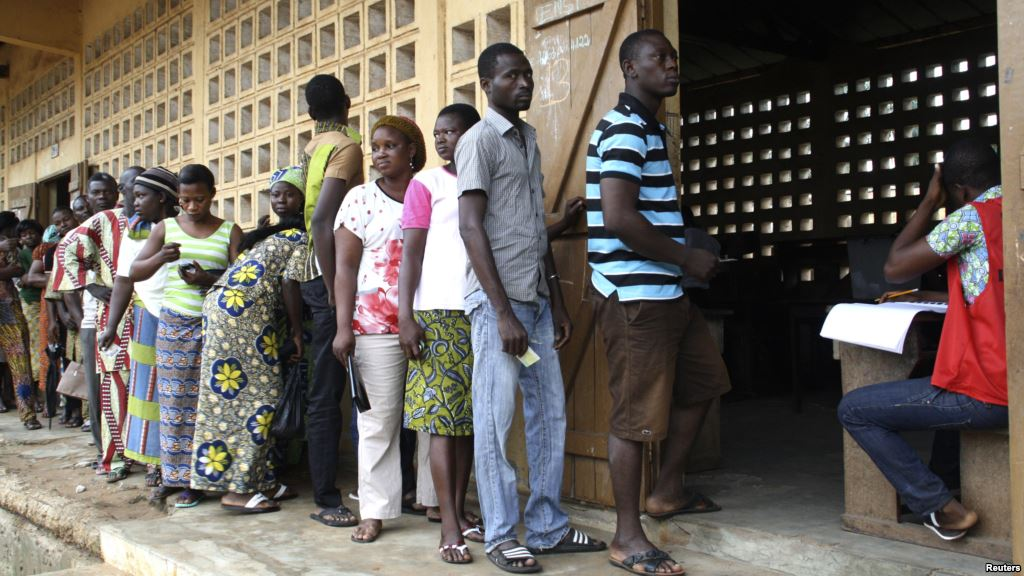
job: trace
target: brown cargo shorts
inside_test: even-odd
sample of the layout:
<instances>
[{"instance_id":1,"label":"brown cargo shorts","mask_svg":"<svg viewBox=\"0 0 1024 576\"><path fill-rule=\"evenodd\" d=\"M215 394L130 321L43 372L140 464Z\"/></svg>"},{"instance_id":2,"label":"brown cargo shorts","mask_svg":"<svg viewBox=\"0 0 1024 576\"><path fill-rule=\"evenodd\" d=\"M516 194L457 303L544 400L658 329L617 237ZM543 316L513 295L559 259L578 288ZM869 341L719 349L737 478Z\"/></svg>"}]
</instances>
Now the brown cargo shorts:
<instances>
[{"instance_id":1,"label":"brown cargo shorts","mask_svg":"<svg viewBox=\"0 0 1024 576\"><path fill-rule=\"evenodd\" d=\"M686 296L668 301L643 301L619 302L616 293L607 299L595 291L597 323L602 334L608 359L609 387L612 398L610 432L618 438L644 442L663 440L667 434L670 413L673 407L684 407L719 397L731 389L728 373L716 343L700 310Z\"/></svg>"}]
</instances>

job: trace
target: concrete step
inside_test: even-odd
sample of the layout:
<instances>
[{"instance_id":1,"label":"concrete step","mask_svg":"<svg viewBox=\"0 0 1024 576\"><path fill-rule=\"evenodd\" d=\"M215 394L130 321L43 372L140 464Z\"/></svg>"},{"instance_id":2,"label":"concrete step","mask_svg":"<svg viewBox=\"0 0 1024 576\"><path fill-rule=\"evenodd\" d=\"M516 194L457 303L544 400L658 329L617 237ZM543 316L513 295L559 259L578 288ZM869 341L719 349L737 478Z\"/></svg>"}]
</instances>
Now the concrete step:
<instances>
[{"instance_id":1,"label":"concrete step","mask_svg":"<svg viewBox=\"0 0 1024 576\"><path fill-rule=\"evenodd\" d=\"M691 552L768 568L796 576L968 576L983 573L987 562L1002 563L993 560L842 531L837 516L804 517L794 511L787 515L781 513L775 517L754 518L750 513L752 505L745 508L741 506L712 514L683 515L664 521L657 521L644 516L645 531L660 545L677 551L676 558ZM612 511L569 505L569 513L575 523L597 530L614 531L615 519ZM720 503L727 507L728 500L721 498Z\"/></svg>"},{"instance_id":2,"label":"concrete step","mask_svg":"<svg viewBox=\"0 0 1024 576\"><path fill-rule=\"evenodd\" d=\"M102 563L98 563L93 565L66 569L58 571L42 573L36 576L127 576L127 574L119 570L108 564Z\"/></svg>"},{"instance_id":3,"label":"concrete step","mask_svg":"<svg viewBox=\"0 0 1024 576\"><path fill-rule=\"evenodd\" d=\"M427 523L423 517L407 515L385 523L385 529L377 543L359 544L350 541L351 528L328 528L309 519L310 503L302 501L286 503L281 512L260 515L242 516L223 512L212 499L193 509L177 511L166 520L126 522L101 528L101 547L105 562L126 573L141 576L205 576L210 574L249 576L280 575L330 575L428 574L432 575L503 574L486 559L481 545L469 544L474 560L472 567L447 565L438 556L439 525ZM687 568L688 574L700 576L780 576L781 572L678 548L668 550ZM608 565L607 552L545 557L540 558L545 574L619 575L625 572ZM609 534L596 534L599 538L609 539Z\"/></svg>"}]
</instances>

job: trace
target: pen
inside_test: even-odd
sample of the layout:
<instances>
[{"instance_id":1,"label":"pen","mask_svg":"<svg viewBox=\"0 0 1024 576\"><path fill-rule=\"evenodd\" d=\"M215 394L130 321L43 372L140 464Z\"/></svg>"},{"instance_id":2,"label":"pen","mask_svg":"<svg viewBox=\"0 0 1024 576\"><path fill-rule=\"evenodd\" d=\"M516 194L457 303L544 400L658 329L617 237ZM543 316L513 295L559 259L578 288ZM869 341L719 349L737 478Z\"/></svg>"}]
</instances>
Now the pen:
<instances>
[{"instance_id":1,"label":"pen","mask_svg":"<svg viewBox=\"0 0 1024 576\"><path fill-rule=\"evenodd\" d=\"M919 291L916 287L915 289L911 289L884 295L874 301L879 304L883 298L890 299L910 294Z\"/></svg>"}]
</instances>

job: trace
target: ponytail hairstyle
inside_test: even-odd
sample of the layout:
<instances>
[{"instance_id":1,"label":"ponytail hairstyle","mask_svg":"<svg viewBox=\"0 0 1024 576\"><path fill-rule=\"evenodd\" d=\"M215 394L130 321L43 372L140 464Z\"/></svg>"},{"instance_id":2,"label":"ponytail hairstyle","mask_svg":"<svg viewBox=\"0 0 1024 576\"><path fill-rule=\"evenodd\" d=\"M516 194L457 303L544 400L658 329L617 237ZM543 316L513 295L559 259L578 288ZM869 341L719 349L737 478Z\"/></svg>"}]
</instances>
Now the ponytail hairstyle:
<instances>
[{"instance_id":1,"label":"ponytail hairstyle","mask_svg":"<svg viewBox=\"0 0 1024 576\"><path fill-rule=\"evenodd\" d=\"M239 247L239 253L246 251L254 247L260 242L273 235L286 230L297 229L305 231L305 223L303 213L292 215L282 218L276 225L256 229L246 233L243 238Z\"/></svg>"}]
</instances>

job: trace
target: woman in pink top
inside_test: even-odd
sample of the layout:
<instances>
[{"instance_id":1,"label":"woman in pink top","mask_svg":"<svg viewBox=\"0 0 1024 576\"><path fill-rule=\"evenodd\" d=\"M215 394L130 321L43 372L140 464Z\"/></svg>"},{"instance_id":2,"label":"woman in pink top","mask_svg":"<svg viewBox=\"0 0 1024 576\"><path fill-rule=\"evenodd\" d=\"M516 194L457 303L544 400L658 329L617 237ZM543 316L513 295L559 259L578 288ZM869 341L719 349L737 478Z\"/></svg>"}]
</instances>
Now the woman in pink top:
<instances>
[{"instance_id":1,"label":"woman in pink top","mask_svg":"<svg viewBox=\"0 0 1024 576\"><path fill-rule=\"evenodd\" d=\"M462 564L473 561L463 539L484 542L478 518L470 518L465 509L465 497L473 462L472 368L473 364L470 323L464 311L463 299L467 266L466 251L459 232L458 195L454 151L459 138L481 118L472 106L456 104L444 108L437 118L433 132L435 149L447 165L423 171L415 176L406 193L402 224L404 231L403 256L399 282L399 313L400 341L409 363L406 385L404 427L429 434L430 466L442 519L440 555L445 562Z\"/></svg>"}]
</instances>

